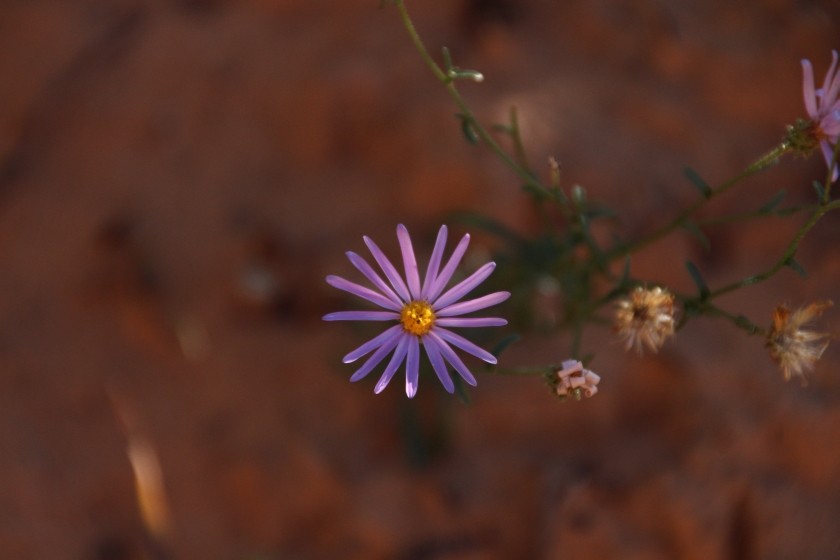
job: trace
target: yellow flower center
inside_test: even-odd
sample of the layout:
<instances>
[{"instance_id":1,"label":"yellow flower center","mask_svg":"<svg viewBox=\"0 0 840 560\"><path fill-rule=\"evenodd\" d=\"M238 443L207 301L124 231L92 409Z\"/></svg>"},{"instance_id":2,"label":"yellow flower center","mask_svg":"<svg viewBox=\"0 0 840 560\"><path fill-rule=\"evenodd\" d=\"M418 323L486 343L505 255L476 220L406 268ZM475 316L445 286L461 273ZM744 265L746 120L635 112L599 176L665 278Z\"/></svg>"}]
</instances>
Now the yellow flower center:
<instances>
[{"instance_id":1,"label":"yellow flower center","mask_svg":"<svg viewBox=\"0 0 840 560\"><path fill-rule=\"evenodd\" d=\"M417 336L422 336L429 332L434 325L435 317L434 311L429 303L425 301L412 301L404 305L400 315L400 320L404 329L408 332Z\"/></svg>"}]
</instances>

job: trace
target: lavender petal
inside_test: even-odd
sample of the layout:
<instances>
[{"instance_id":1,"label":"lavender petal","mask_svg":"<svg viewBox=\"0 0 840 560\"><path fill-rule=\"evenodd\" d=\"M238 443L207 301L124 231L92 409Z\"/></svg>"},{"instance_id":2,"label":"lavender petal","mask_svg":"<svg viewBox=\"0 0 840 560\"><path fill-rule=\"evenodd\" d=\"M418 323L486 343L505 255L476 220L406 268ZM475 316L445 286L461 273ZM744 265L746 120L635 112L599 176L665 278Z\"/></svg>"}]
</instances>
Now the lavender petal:
<instances>
[{"instance_id":1,"label":"lavender petal","mask_svg":"<svg viewBox=\"0 0 840 560\"><path fill-rule=\"evenodd\" d=\"M829 143L825 141L821 141L820 146L821 150L827 165L830 166L834 163L834 168L832 174L831 181L832 183L837 180L840 175L840 161L834 162L834 153L833 149Z\"/></svg>"},{"instance_id":2,"label":"lavender petal","mask_svg":"<svg viewBox=\"0 0 840 560\"><path fill-rule=\"evenodd\" d=\"M409 336L404 336L401 339L390 361L386 367L382 375L375 386L374 391L377 394L381 393L386 387L405 358L407 347L413 337Z\"/></svg>"},{"instance_id":3,"label":"lavender petal","mask_svg":"<svg viewBox=\"0 0 840 560\"><path fill-rule=\"evenodd\" d=\"M426 337L424 341L424 346L428 357L437 376L444 388L449 394L454 393L455 387L442 356L437 343L433 338Z\"/></svg>"},{"instance_id":4,"label":"lavender petal","mask_svg":"<svg viewBox=\"0 0 840 560\"><path fill-rule=\"evenodd\" d=\"M381 293L396 304L401 306L403 302L391 288L373 269L362 257L351 251L346 252L348 258L355 267L369 280L379 289Z\"/></svg>"},{"instance_id":5,"label":"lavender petal","mask_svg":"<svg viewBox=\"0 0 840 560\"><path fill-rule=\"evenodd\" d=\"M840 134L840 101L838 101L837 106L830 114L825 116L821 122L820 127L829 140L830 140Z\"/></svg>"},{"instance_id":6,"label":"lavender petal","mask_svg":"<svg viewBox=\"0 0 840 560\"><path fill-rule=\"evenodd\" d=\"M419 342L417 337L410 337L409 339L406 363L406 382L405 387L407 398L413 398L418 390L419 378Z\"/></svg>"},{"instance_id":7,"label":"lavender petal","mask_svg":"<svg viewBox=\"0 0 840 560\"><path fill-rule=\"evenodd\" d=\"M447 238L447 227L443 224L438 233L437 238L432 253L427 269L420 295L420 299L429 299L429 292L432 285L439 272L440 265Z\"/></svg>"},{"instance_id":8,"label":"lavender petal","mask_svg":"<svg viewBox=\"0 0 840 560\"><path fill-rule=\"evenodd\" d=\"M477 385L476 379L463 362L445 341L440 338L433 330L425 335L428 339L434 340L443 357L448 361L464 380L469 384L473 386Z\"/></svg>"},{"instance_id":9,"label":"lavender petal","mask_svg":"<svg viewBox=\"0 0 840 560\"><path fill-rule=\"evenodd\" d=\"M828 71L825 77L822 90L823 94L821 101L821 108L827 109L835 102L840 86L840 74L835 75L838 61L838 54L836 50L832 50L832 62Z\"/></svg>"},{"instance_id":10,"label":"lavender petal","mask_svg":"<svg viewBox=\"0 0 840 560\"><path fill-rule=\"evenodd\" d=\"M351 363L363 356L384 345L388 345L393 341L397 340L403 331L401 325L394 325L370 340L361 345L346 355L342 358L343 363Z\"/></svg>"},{"instance_id":11,"label":"lavender petal","mask_svg":"<svg viewBox=\"0 0 840 560\"><path fill-rule=\"evenodd\" d=\"M494 327L503 326L508 323L507 319L490 317L486 318L447 318L438 318L434 321L436 325L444 327L460 327L464 328L487 327Z\"/></svg>"},{"instance_id":12,"label":"lavender petal","mask_svg":"<svg viewBox=\"0 0 840 560\"><path fill-rule=\"evenodd\" d=\"M362 298L384 308L396 311L400 311L401 307L386 297L368 288L334 275L326 276L327 283L336 288L347 292Z\"/></svg>"},{"instance_id":13,"label":"lavender petal","mask_svg":"<svg viewBox=\"0 0 840 560\"><path fill-rule=\"evenodd\" d=\"M399 319L400 315L398 313L385 311L343 311L339 312L335 312L324 315L322 319L326 321L352 320L369 321L383 321Z\"/></svg>"},{"instance_id":14,"label":"lavender petal","mask_svg":"<svg viewBox=\"0 0 840 560\"><path fill-rule=\"evenodd\" d=\"M415 300L419 298L420 294L420 284L418 267L410 236L407 229L403 224L399 224L397 228L397 235L402 254L406 277L411 298Z\"/></svg>"},{"instance_id":15,"label":"lavender petal","mask_svg":"<svg viewBox=\"0 0 840 560\"><path fill-rule=\"evenodd\" d=\"M363 239L374 258L382 269L388 279L396 292L405 303L411 300L410 295L404 281L399 275L396 269L387 257L375 243L373 240L364 235Z\"/></svg>"},{"instance_id":16,"label":"lavender petal","mask_svg":"<svg viewBox=\"0 0 840 560\"><path fill-rule=\"evenodd\" d=\"M434 332L445 341L450 343L470 354L488 363L493 364L497 364L497 359L494 355L461 336L451 331L439 327L435 327Z\"/></svg>"},{"instance_id":17,"label":"lavender petal","mask_svg":"<svg viewBox=\"0 0 840 560\"><path fill-rule=\"evenodd\" d=\"M470 240L469 234L465 234L455 248L449 260L439 275L433 280L428 292L426 295L429 301L434 301L442 291L453 275L466 250Z\"/></svg>"},{"instance_id":18,"label":"lavender petal","mask_svg":"<svg viewBox=\"0 0 840 560\"><path fill-rule=\"evenodd\" d=\"M451 317L465 314L480 310L503 302L510 297L510 293L506 291L496 292L474 299L461 302L451 305L439 310L435 311L436 317Z\"/></svg>"},{"instance_id":19,"label":"lavender petal","mask_svg":"<svg viewBox=\"0 0 840 560\"><path fill-rule=\"evenodd\" d=\"M468 293L474 289L492 273L496 266L494 262L489 262L484 265L467 278L446 292L433 302L433 308L438 309L446 308L446 306L459 300Z\"/></svg>"},{"instance_id":20,"label":"lavender petal","mask_svg":"<svg viewBox=\"0 0 840 560\"><path fill-rule=\"evenodd\" d=\"M817 114L817 105L814 84L813 69L809 60L803 59L801 63L803 71L803 95L806 111L811 119L816 118Z\"/></svg>"},{"instance_id":21,"label":"lavender petal","mask_svg":"<svg viewBox=\"0 0 840 560\"><path fill-rule=\"evenodd\" d=\"M398 342L407 335L403 334L389 339L377 349L365 363L351 376L350 381L353 382L360 380L370 373L370 371L382 361L388 353L396 347Z\"/></svg>"}]
</instances>

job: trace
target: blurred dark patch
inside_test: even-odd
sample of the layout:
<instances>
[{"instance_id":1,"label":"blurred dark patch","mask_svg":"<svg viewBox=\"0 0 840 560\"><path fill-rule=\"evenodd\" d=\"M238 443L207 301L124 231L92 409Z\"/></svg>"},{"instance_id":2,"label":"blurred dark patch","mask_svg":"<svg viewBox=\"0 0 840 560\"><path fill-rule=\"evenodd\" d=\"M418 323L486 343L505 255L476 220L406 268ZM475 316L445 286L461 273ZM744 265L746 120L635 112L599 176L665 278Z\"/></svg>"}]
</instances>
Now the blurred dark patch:
<instances>
[{"instance_id":1,"label":"blurred dark patch","mask_svg":"<svg viewBox=\"0 0 840 560\"><path fill-rule=\"evenodd\" d=\"M140 240L136 232L136 219L129 213L120 211L100 224L93 234L92 244L97 254L84 288L84 296L87 301L112 316L125 336L146 348L153 348L167 354L178 347L177 327L166 302L158 271L148 250Z\"/></svg>"},{"instance_id":2,"label":"blurred dark patch","mask_svg":"<svg viewBox=\"0 0 840 560\"><path fill-rule=\"evenodd\" d=\"M525 9L521 2L514 0L468 0L463 7L459 19L459 26L468 37L472 37L488 24L493 24L511 27L518 23L525 14Z\"/></svg>"},{"instance_id":3,"label":"blurred dark patch","mask_svg":"<svg viewBox=\"0 0 840 560\"><path fill-rule=\"evenodd\" d=\"M303 302L300 297L296 297L298 284L295 279L295 274L300 272L300 261L294 266L295 259L291 256L288 247L269 230L260 228L248 234L244 241L243 261L236 271L234 290L234 300L240 311L250 314L285 320L301 315Z\"/></svg>"},{"instance_id":4,"label":"blurred dark patch","mask_svg":"<svg viewBox=\"0 0 840 560\"><path fill-rule=\"evenodd\" d=\"M733 265L737 256L736 253L737 245L732 238L732 233L729 229L715 228L707 228L702 231L709 243L708 248L695 237L689 235L685 238L691 243L691 260L701 266L702 269L708 269L712 271L722 270Z\"/></svg>"},{"instance_id":5,"label":"blurred dark patch","mask_svg":"<svg viewBox=\"0 0 840 560\"><path fill-rule=\"evenodd\" d=\"M101 537L93 544L90 560L171 560L172 556L165 546L151 539L140 538L139 542L127 535L112 534Z\"/></svg>"},{"instance_id":6,"label":"blurred dark patch","mask_svg":"<svg viewBox=\"0 0 840 560\"><path fill-rule=\"evenodd\" d=\"M187 14L201 16L213 14L217 12L226 4L225 0L175 0L174 3L177 8Z\"/></svg>"},{"instance_id":7,"label":"blurred dark patch","mask_svg":"<svg viewBox=\"0 0 840 560\"><path fill-rule=\"evenodd\" d=\"M706 420L693 411L699 410L702 404L699 400L696 380L686 363L666 351L654 356L645 356L646 367L638 369L632 380L622 380L615 390L623 395L615 409L616 427L612 437L604 442L604 452L608 454L618 453L623 457L621 462L602 460L599 466L598 475L599 483L617 495L630 491L647 478L681 464L692 445L702 434Z\"/></svg>"},{"instance_id":8,"label":"blurred dark patch","mask_svg":"<svg viewBox=\"0 0 840 560\"><path fill-rule=\"evenodd\" d=\"M93 244L102 252L103 268L96 273L97 287L107 294L126 289L132 293L149 295L158 292L158 282L147 257L141 249L135 237L135 219L127 214L121 213L113 216L100 225L94 234Z\"/></svg>"},{"instance_id":9,"label":"blurred dark patch","mask_svg":"<svg viewBox=\"0 0 840 560\"><path fill-rule=\"evenodd\" d=\"M91 560L141 560L143 557L138 548L131 540L123 536L117 535L109 535L100 538L93 546L93 551L91 555Z\"/></svg>"},{"instance_id":10,"label":"blurred dark patch","mask_svg":"<svg viewBox=\"0 0 840 560\"><path fill-rule=\"evenodd\" d=\"M476 554L483 551L488 552L492 549L495 540L491 534L485 532L481 534L466 534L449 536L433 537L408 546L406 551L397 557L401 560L427 560L458 555Z\"/></svg>"},{"instance_id":11,"label":"blurred dark patch","mask_svg":"<svg viewBox=\"0 0 840 560\"><path fill-rule=\"evenodd\" d=\"M135 7L114 10L105 21L98 36L91 41L45 85L37 99L31 106L31 111L22 118L16 134L16 141L4 160L0 162L0 196L5 195L5 191L45 152L52 142L54 131L62 128L61 123L74 111L66 111L82 97L90 95L89 87L92 80L116 65L129 53L137 42L148 18L145 10Z\"/></svg>"},{"instance_id":12,"label":"blurred dark patch","mask_svg":"<svg viewBox=\"0 0 840 560\"><path fill-rule=\"evenodd\" d=\"M729 556L730 560L753 560L757 558L753 545L755 531L753 525L750 504L749 493L745 491L733 508L732 517L730 521L729 532L727 537L728 543Z\"/></svg>"}]
</instances>

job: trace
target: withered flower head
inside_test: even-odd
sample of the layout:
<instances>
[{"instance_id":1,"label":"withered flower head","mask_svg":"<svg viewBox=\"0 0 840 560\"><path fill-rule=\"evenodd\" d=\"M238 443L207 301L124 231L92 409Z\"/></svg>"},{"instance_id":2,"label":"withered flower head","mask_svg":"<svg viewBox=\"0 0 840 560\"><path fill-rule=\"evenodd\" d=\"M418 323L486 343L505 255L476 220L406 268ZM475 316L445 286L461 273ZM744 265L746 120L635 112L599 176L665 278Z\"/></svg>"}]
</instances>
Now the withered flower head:
<instances>
[{"instance_id":1,"label":"withered flower head","mask_svg":"<svg viewBox=\"0 0 840 560\"><path fill-rule=\"evenodd\" d=\"M833 305L831 301L816 302L792 312L784 305L777 306L773 315L773 323L768 336L767 343L772 359L778 363L782 370L785 380L789 380L795 375L801 378L803 385L806 383L805 374L813 369L815 363L822 355L829 343L829 334L824 332L817 332L804 329L803 326L814 318L820 316L824 310Z\"/></svg>"},{"instance_id":2,"label":"withered flower head","mask_svg":"<svg viewBox=\"0 0 840 560\"><path fill-rule=\"evenodd\" d=\"M666 290L658 287L651 289L636 287L628 296L618 302L615 314L615 329L619 337L624 343L627 350L634 348L640 355L643 351L643 346L655 353L674 332L676 322L675 317L674 296Z\"/></svg>"},{"instance_id":3,"label":"withered flower head","mask_svg":"<svg viewBox=\"0 0 840 560\"><path fill-rule=\"evenodd\" d=\"M589 370L585 369L580 361L574 360L567 360L561 363L561 369L557 370L550 378L550 382L557 396L564 399L570 396L580 401L581 397L591 398L598 392L597 385L600 380L600 376Z\"/></svg>"}]
</instances>

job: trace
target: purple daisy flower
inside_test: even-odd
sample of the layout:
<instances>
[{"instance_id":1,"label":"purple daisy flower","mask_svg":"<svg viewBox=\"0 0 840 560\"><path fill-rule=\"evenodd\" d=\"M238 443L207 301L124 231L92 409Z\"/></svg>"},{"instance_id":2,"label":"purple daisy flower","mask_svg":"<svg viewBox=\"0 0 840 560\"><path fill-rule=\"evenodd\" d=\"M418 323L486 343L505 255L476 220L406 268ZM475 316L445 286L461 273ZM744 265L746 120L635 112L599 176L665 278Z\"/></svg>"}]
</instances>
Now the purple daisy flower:
<instances>
[{"instance_id":1,"label":"purple daisy flower","mask_svg":"<svg viewBox=\"0 0 840 560\"><path fill-rule=\"evenodd\" d=\"M815 90L813 71L810 61L806 59L801 60L803 71L803 93L807 113L815 125L814 136L819 142L822 153L826 161L827 165L831 166L833 159L833 145L837 144L840 133L840 72L837 72L838 60L838 51L832 50L832 63L825 77L822 88ZM835 162L831 182L836 181L840 172Z\"/></svg>"},{"instance_id":2,"label":"purple daisy flower","mask_svg":"<svg viewBox=\"0 0 840 560\"><path fill-rule=\"evenodd\" d=\"M454 384L447 370L447 361L469 385L477 385L475 378L450 345L492 364L497 362L495 356L445 327L485 327L506 325L507 321L501 318L459 317L500 303L511 297L509 292L497 292L466 301L460 301L492 273L496 263L488 262L460 283L444 291L467 248L470 238L468 234L461 239L448 261L440 270L447 237L446 225L440 228L422 285L416 259L408 231L402 223L396 228L405 270L405 281L379 247L368 236L362 237L383 273L387 282L361 256L349 250L346 254L351 262L375 287L377 291L333 275L327 276L326 281L332 286L362 298L384 309L376 311L342 311L324 315L324 321L351 320L397 322L392 326L344 356L343 363L351 363L368 354L373 353L350 378L351 383L364 378L393 351L391 358L374 389L377 394L384 390L402 363L406 361L406 395L412 399L418 390L420 348L422 344L432 366L444 388L450 393L454 393Z\"/></svg>"}]
</instances>

